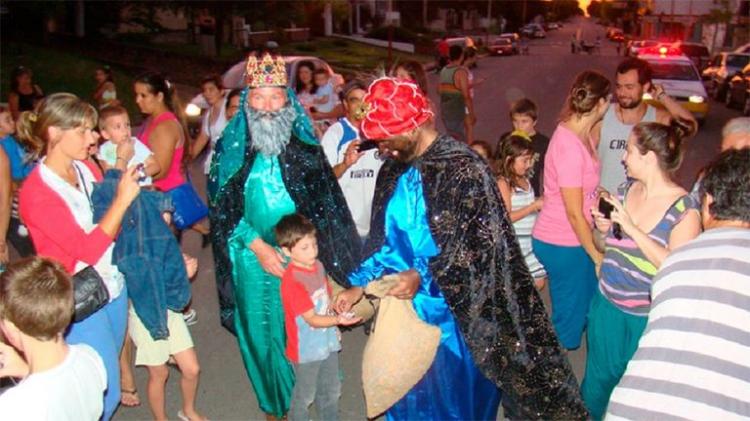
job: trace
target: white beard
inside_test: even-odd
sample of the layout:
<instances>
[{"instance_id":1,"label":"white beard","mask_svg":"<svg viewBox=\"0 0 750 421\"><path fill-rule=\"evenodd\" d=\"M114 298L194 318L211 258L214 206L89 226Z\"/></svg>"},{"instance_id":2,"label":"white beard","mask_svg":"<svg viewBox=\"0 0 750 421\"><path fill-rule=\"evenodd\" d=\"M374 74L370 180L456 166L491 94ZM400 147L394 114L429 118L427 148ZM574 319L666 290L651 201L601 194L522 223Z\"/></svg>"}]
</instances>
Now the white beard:
<instances>
[{"instance_id":1,"label":"white beard","mask_svg":"<svg viewBox=\"0 0 750 421\"><path fill-rule=\"evenodd\" d=\"M246 112L248 123L248 127L252 141L252 147L259 152L268 157L276 156L283 152L290 140L293 124L296 117L296 112L290 103L279 110L274 112L268 112L258 111L248 106Z\"/></svg>"}]
</instances>

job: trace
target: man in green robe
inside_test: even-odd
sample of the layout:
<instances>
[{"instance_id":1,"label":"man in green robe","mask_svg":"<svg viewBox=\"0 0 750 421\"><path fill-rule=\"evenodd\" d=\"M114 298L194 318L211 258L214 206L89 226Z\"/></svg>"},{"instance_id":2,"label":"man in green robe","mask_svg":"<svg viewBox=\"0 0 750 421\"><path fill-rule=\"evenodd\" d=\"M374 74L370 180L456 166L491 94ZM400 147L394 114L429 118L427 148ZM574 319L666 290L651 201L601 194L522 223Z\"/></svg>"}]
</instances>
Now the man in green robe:
<instances>
[{"instance_id":1,"label":"man in green robe","mask_svg":"<svg viewBox=\"0 0 750 421\"><path fill-rule=\"evenodd\" d=\"M349 287L346 273L354 268L360 258L360 243L354 223L334 174L313 134L312 124L291 90L285 87L287 82L283 59L276 59L266 56L259 64L253 56L248 61L248 87L242 95L241 109L229 123L217 145L209 180L213 249L223 324L236 334L247 373L254 388L261 409L270 417L282 418L289 408L294 379L293 367L286 358L284 320L279 288L285 261L275 243L273 229L280 218L297 211L312 221L318 233L320 259L336 282Z\"/></svg>"}]
</instances>

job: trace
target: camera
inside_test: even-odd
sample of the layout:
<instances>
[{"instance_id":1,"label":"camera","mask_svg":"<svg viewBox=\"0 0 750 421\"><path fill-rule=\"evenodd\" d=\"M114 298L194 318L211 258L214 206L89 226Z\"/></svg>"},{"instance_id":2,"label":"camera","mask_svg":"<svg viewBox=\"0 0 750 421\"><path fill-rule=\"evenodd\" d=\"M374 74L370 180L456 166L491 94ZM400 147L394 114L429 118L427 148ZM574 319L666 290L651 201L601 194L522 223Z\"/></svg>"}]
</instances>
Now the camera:
<instances>
[{"instance_id":1,"label":"camera","mask_svg":"<svg viewBox=\"0 0 750 421\"><path fill-rule=\"evenodd\" d=\"M364 141L358 145L358 151L361 152L367 151L369 150L378 148L378 146L377 142L370 140L366 140Z\"/></svg>"}]
</instances>

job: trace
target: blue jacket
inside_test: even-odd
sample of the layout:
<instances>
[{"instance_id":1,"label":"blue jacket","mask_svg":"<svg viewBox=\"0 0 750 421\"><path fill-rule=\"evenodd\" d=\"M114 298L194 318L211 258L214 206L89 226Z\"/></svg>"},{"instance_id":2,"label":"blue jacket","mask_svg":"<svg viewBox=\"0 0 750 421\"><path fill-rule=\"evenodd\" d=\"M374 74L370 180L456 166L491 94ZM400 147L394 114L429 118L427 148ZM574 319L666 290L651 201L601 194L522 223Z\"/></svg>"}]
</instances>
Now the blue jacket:
<instances>
[{"instance_id":1,"label":"blue jacket","mask_svg":"<svg viewBox=\"0 0 750 421\"><path fill-rule=\"evenodd\" d=\"M162 219L162 213L173 209L170 197L160 192L143 190L129 207L123 219L121 230L116 240L113 252L113 262L124 275L134 310L154 340L165 339L169 336L167 321L167 309L179 312L187 305L191 297L191 290L180 248L170 228ZM109 208L114 198L121 172L117 170L109 170L101 183L96 184L92 193L92 202L94 209L94 221L98 222Z\"/></svg>"}]
</instances>

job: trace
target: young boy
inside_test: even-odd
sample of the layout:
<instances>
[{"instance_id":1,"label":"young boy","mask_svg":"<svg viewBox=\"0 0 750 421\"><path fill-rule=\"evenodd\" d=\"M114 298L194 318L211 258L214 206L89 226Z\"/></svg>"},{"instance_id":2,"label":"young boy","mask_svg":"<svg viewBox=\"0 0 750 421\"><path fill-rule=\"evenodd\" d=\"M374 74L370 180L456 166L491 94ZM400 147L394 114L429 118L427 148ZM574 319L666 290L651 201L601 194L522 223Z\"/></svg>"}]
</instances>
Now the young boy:
<instances>
[{"instance_id":1,"label":"young boy","mask_svg":"<svg viewBox=\"0 0 750 421\"><path fill-rule=\"evenodd\" d=\"M296 378L289 415L289 421L306 421L310 419L308 408L315 401L318 419L329 421L338 419L338 404L341 386L339 376L338 351L341 350L337 325L350 325L358 323L361 319L350 314L330 315L331 289L323 264L317 260L318 252L315 228L309 220L297 213L281 218L275 229L277 242L290 262L281 280L281 295L285 316L287 339L286 355L294 366Z\"/></svg>"},{"instance_id":2,"label":"young boy","mask_svg":"<svg viewBox=\"0 0 750 421\"><path fill-rule=\"evenodd\" d=\"M149 148L136 138L131 136L131 129L129 117L126 109L120 106L108 106L101 110L99 114L99 129L103 138L106 140L99 148L98 158L102 164L105 170L114 167L117 159L117 146L123 142L134 142L134 155L127 164L128 167L139 164L143 164L145 177L139 182L143 186L148 186L152 184L151 176L159 172L159 165Z\"/></svg>"},{"instance_id":3,"label":"young boy","mask_svg":"<svg viewBox=\"0 0 750 421\"><path fill-rule=\"evenodd\" d=\"M520 130L525 132L531 138L534 151L538 156L535 161L533 174L530 180L537 196L542 196L543 188L543 180L544 162L549 142L549 137L537 132L536 127L538 115L537 106L533 101L527 98L522 98L511 104L510 114L513 130ZM495 159L499 159L497 155L502 148L497 147ZM507 136L510 132L501 135L499 142Z\"/></svg>"},{"instance_id":4,"label":"young boy","mask_svg":"<svg viewBox=\"0 0 750 421\"><path fill-rule=\"evenodd\" d=\"M58 263L38 257L31 257L11 264L0 277L0 326L5 337L11 346L0 342L0 377L8 376L24 378L17 385L0 395L0 413L3 419L50 420L98 420L103 413L103 396L106 386L106 373L101 357L90 347L84 344L66 345L63 334L72 318L74 306L72 281Z\"/></svg>"}]
</instances>

